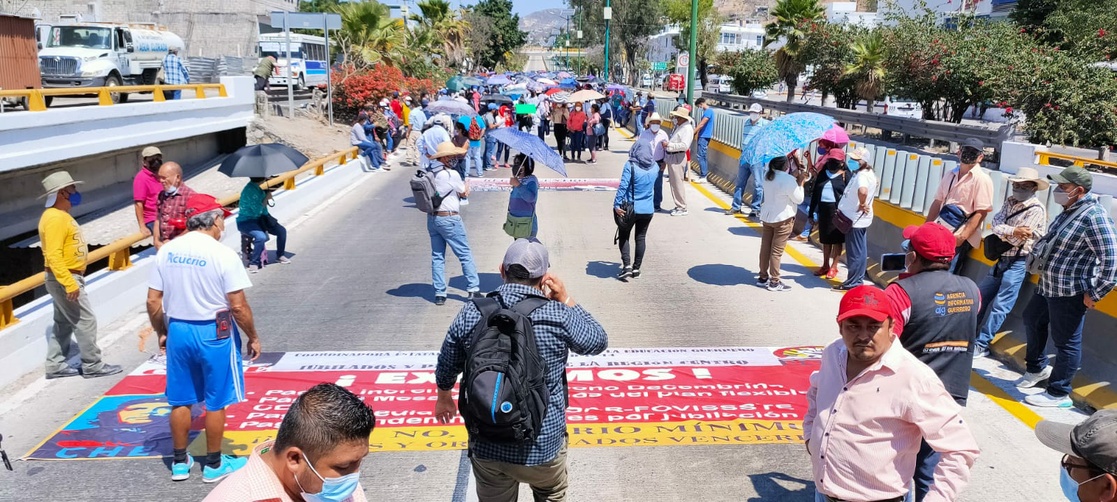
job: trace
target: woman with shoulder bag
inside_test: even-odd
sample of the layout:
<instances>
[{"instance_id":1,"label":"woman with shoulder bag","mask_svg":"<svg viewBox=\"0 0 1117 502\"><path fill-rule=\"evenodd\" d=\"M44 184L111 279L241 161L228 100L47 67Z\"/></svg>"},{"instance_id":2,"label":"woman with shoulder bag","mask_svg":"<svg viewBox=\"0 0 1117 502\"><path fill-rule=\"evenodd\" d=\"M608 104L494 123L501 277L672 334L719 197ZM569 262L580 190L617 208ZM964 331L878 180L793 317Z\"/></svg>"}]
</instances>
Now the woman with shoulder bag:
<instances>
[{"instance_id":1,"label":"woman with shoulder bag","mask_svg":"<svg viewBox=\"0 0 1117 502\"><path fill-rule=\"evenodd\" d=\"M858 148L848 154L847 166L854 173L843 194L834 217L834 224L845 233L845 244L847 271L847 278L842 284L832 287L836 291L846 291L855 287L862 285L867 268L867 231L873 220L873 200L877 191L878 181L872 166L869 151L863 148Z\"/></svg>"},{"instance_id":2,"label":"woman with shoulder bag","mask_svg":"<svg viewBox=\"0 0 1117 502\"><path fill-rule=\"evenodd\" d=\"M514 173L509 180L512 187L509 200L508 213L504 227L505 232L514 239L529 237L536 237L538 232L538 223L536 211L539 189L539 181L533 174L535 165L534 160L519 152L513 159Z\"/></svg>"},{"instance_id":3,"label":"woman with shoulder bag","mask_svg":"<svg viewBox=\"0 0 1117 502\"><path fill-rule=\"evenodd\" d=\"M591 106L591 111L587 123L587 136L586 145L589 149L591 158L588 163L593 164L597 162L596 155L598 148L599 136L605 132L601 124L600 106L596 103Z\"/></svg>"},{"instance_id":4,"label":"woman with shoulder bag","mask_svg":"<svg viewBox=\"0 0 1117 502\"><path fill-rule=\"evenodd\" d=\"M1015 305L1022 285L1027 276L1026 261L1034 245L1046 232L1047 218L1046 207L1035 195L1038 190L1049 189L1049 182L1041 178L1037 170L1030 167L1022 167L1009 179L1011 191L1001 208L992 219L993 233L986 237L984 243L986 257L996 260L994 266L979 284L982 301L978 316L978 330L974 350L974 357L988 356L988 346Z\"/></svg>"},{"instance_id":5,"label":"woman with shoulder bag","mask_svg":"<svg viewBox=\"0 0 1117 502\"><path fill-rule=\"evenodd\" d=\"M618 227L615 240L621 252L622 267L617 279L628 277L637 278L641 275L641 268L645 250L646 234L654 213L653 199L655 179L659 174L658 164L654 161L651 145L645 142L635 142L629 153L629 160L624 165L614 202L614 220ZM635 259L631 261L629 239L634 228L636 237Z\"/></svg>"},{"instance_id":6,"label":"woman with shoulder bag","mask_svg":"<svg viewBox=\"0 0 1117 502\"><path fill-rule=\"evenodd\" d=\"M846 156L844 150L833 148L819 162L822 166L817 175L812 191L808 214L816 216L816 223L823 252L823 264L813 275L824 276L828 279L833 279L837 276L839 259L842 253L842 247L845 242L845 236L834 224L834 220L840 198L844 192L849 179L849 174L846 168Z\"/></svg>"}]
</instances>

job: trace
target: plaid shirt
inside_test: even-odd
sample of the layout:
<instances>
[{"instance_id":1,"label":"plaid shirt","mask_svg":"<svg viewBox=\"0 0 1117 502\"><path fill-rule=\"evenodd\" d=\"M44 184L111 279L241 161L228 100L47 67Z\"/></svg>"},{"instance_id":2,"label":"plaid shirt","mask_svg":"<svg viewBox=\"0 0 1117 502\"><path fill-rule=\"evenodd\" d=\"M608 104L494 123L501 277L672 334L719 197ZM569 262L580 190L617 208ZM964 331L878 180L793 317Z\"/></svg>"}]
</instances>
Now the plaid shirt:
<instances>
[{"instance_id":1,"label":"plaid shirt","mask_svg":"<svg viewBox=\"0 0 1117 502\"><path fill-rule=\"evenodd\" d=\"M554 460L566 438L564 375L569 351L585 355L599 354L607 348L607 334L597 321L580 306L570 308L557 301L552 301L534 311L531 317L540 354L546 365L545 381L549 391L549 403L541 430L534 443L528 446L487 442L470 438L470 453L480 459L529 466L539 465ZM452 389L465 364L474 327L481 321L480 311L469 301L462 309L450 327L438 357L435 375L438 388L442 390ZM529 294L541 295L540 291L527 285L505 284L496 289L502 304L511 307Z\"/></svg>"},{"instance_id":2,"label":"plaid shirt","mask_svg":"<svg viewBox=\"0 0 1117 502\"><path fill-rule=\"evenodd\" d=\"M1047 219L1046 208L1035 196L1020 203L1010 196L1003 205L1000 211L994 216L992 224L992 232L1006 242L1014 247L1002 255L1006 257L1026 256L1030 254L1035 242L1046 233ZM1026 227L1032 229L1032 236L1026 239L1016 238L1013 234L1016 227ZM1012 215L1011 221L1005 220Z\"/></svg>"},{"instance_id":3,"label":"plaid shirt","mask_svg":"<svg viewBox=\"0 0 1117 502\"><path fill-rule=\"evenodd\" d=\"M169 195L164 191L160 191L158 196L157 215L157 223L160 229L160 238L162 242L167 242L185 232L185 229L179 229L171 225L170 221L175 218L184 218L183 214L186 207L186 202L195 192L183 183L174 195Z\"/></svg>"},{"instance_id":4,"label":"plaid shirt","mask_svg":"<svg viewBox=\"0 0 1117 502\"><path fill-rule=\"evenodd\" d=\"M187 68L183 64L181 59L175 53L169 53L163 58L164 78L165 84L172 85L183 85L189 83L189 76Z\"/></svg>"},{"instance_id":5,"label":"plaid shirt","mask_svg":"<svg viewBox=\"0 0 1117 502\"><path fill-rule=\"evenodd\" d=\"M1046 297L1071 297L1088 293L1094 301L1098 301L1117 285L1117 236L1113 221L1093 193L1086 196L1059 214L1049 226L1046 239L1053 240L1053 247L1047 265L1040 276L1038 293ZM1081 207L1081 211L1064 226L1064 220Z\"/></svg>"}]
</instances>

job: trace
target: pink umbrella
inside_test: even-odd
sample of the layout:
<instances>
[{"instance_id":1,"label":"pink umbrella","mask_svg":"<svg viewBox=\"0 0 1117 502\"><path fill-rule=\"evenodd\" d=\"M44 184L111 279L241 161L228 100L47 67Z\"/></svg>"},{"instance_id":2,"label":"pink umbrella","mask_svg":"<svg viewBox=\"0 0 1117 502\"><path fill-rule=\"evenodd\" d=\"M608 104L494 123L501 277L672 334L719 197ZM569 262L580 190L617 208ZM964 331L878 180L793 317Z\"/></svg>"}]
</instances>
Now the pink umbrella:
<instances>
[{"instance_id":1,"label":"pink umbrella","mask_svg":"<svg viewBox=\"0 0 1117 502\"><path fill-rule=\"evenodd\" d=\"M849 143L850 139L846 131L842 127L835 124L822 135L820 139L827 140L835 144L844 145Z\"/></svg>"}]
</instances>

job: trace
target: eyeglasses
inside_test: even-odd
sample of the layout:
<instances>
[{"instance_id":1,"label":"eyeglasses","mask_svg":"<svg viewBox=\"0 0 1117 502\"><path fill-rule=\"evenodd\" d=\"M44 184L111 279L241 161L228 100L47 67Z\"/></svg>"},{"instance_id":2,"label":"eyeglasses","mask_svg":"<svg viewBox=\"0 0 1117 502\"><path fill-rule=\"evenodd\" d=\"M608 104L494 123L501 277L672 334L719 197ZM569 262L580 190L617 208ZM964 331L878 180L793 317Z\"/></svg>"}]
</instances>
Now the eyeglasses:
<instances>
[{"instance_id":1,"label":"eyeglasses","mask_svg":"<svg viewBox=\"0 0 1117 502\"><path fill-rule=\"evenodd\" d=\"M1089 463L1084 464L1070 463L1070 455L1064 455L1060 462L1062 468L1066 470L1068 474L1072 474L1072 469L1086 469L1091 473L1098 473L1079 485L1089 481L1108 474L1106 471Z\"/></svg>"},{"instance_id":2,"label":"eyeglasses","mask_svg":"<svg viewBox=\"0 0 1117 502\"><path fill-rule=\"evenodd\" d=\"M1015 189L1034 189L1038 186L1032 182L1014 182L1010 185Z\"/></svg>"}]
</instances>

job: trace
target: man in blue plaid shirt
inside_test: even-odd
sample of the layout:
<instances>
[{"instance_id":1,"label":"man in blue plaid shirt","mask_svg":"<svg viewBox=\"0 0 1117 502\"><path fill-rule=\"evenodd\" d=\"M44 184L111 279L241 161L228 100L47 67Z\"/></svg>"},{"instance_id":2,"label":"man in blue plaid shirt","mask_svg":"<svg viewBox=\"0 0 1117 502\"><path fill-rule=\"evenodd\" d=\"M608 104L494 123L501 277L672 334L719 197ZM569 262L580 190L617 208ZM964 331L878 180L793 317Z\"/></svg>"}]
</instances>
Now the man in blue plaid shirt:
<instances>
[{"instance_id":1,"label":"man in blue plaid shirt","mask_svg":"<svg viewBox=\"0 0 1117 502\"><path fill-rule=\"evenodd\" d=\"M189 73L178 54L179 49L176 47L171 47L163 60L164 78L164 84L171 85L182 85L189 84ZM167 99L180 99L181 95L181 90L175 90L173 91L165 91L164 94Z\"/></svg>"},{"instance_id":2,"label":"man in blue plaid shirt","mask_svg":"<svg viewBox=\"0 0 1117 502\"><path fill-rule=\"evenodd\" d=\"M567 448L565 370L569 352L580 354L599 354L607 348L607 334L597 321L571 298L561 280L547 272L549 265L547 249L537 239L517 239L507 250L500 272L505 283L497 289L496 295L503 306L510 308L528 295L544 296L552 300L531 314L539 354L546 364L545 382L549 393L549 401L541 429L534 443L529 445L494 443L471 437L469 449L479 500L483 502L516 501L520 483L530 484L537 500L555 502L565 500L568 483L566 459ZM456 416L457 408L451 392L465 364L473 331L482 318L479 311L471 301L465 305L450 327L440 352L435 372L438 394L435 412L441 423L448 423Z\"/></svg>"},{"instance_id":3,"label":"man in blue plaid shirt","mask_svg":"<svg viewBox=\"0 0 1117 502\"><path fill-rule=\"evenodd\" d=\"M1051 249L1047 262L1039 274L1039 287L1022 315L1027 337L1026 362L1027 372L1015 385L1024 388L1033 387L1044 380L1049 381L1045 392L1027 396L1024 401L1033 406L1071 408L1071 382L1081 363L1082 330L1086 313L1117 285L1117 233L1112 220L1097 197L1091 193L1093 176L1082 167L1073 166L1047 178L1057 185L1052 192L1054 201L1065 208L1049 226L1047 234L1033 247L1033 253L1039 252L1046 240ZM1056 349L1056 358L1053 366L1047 364L1045 349L1049 335Z\"/></svg>"}]
</instances>

